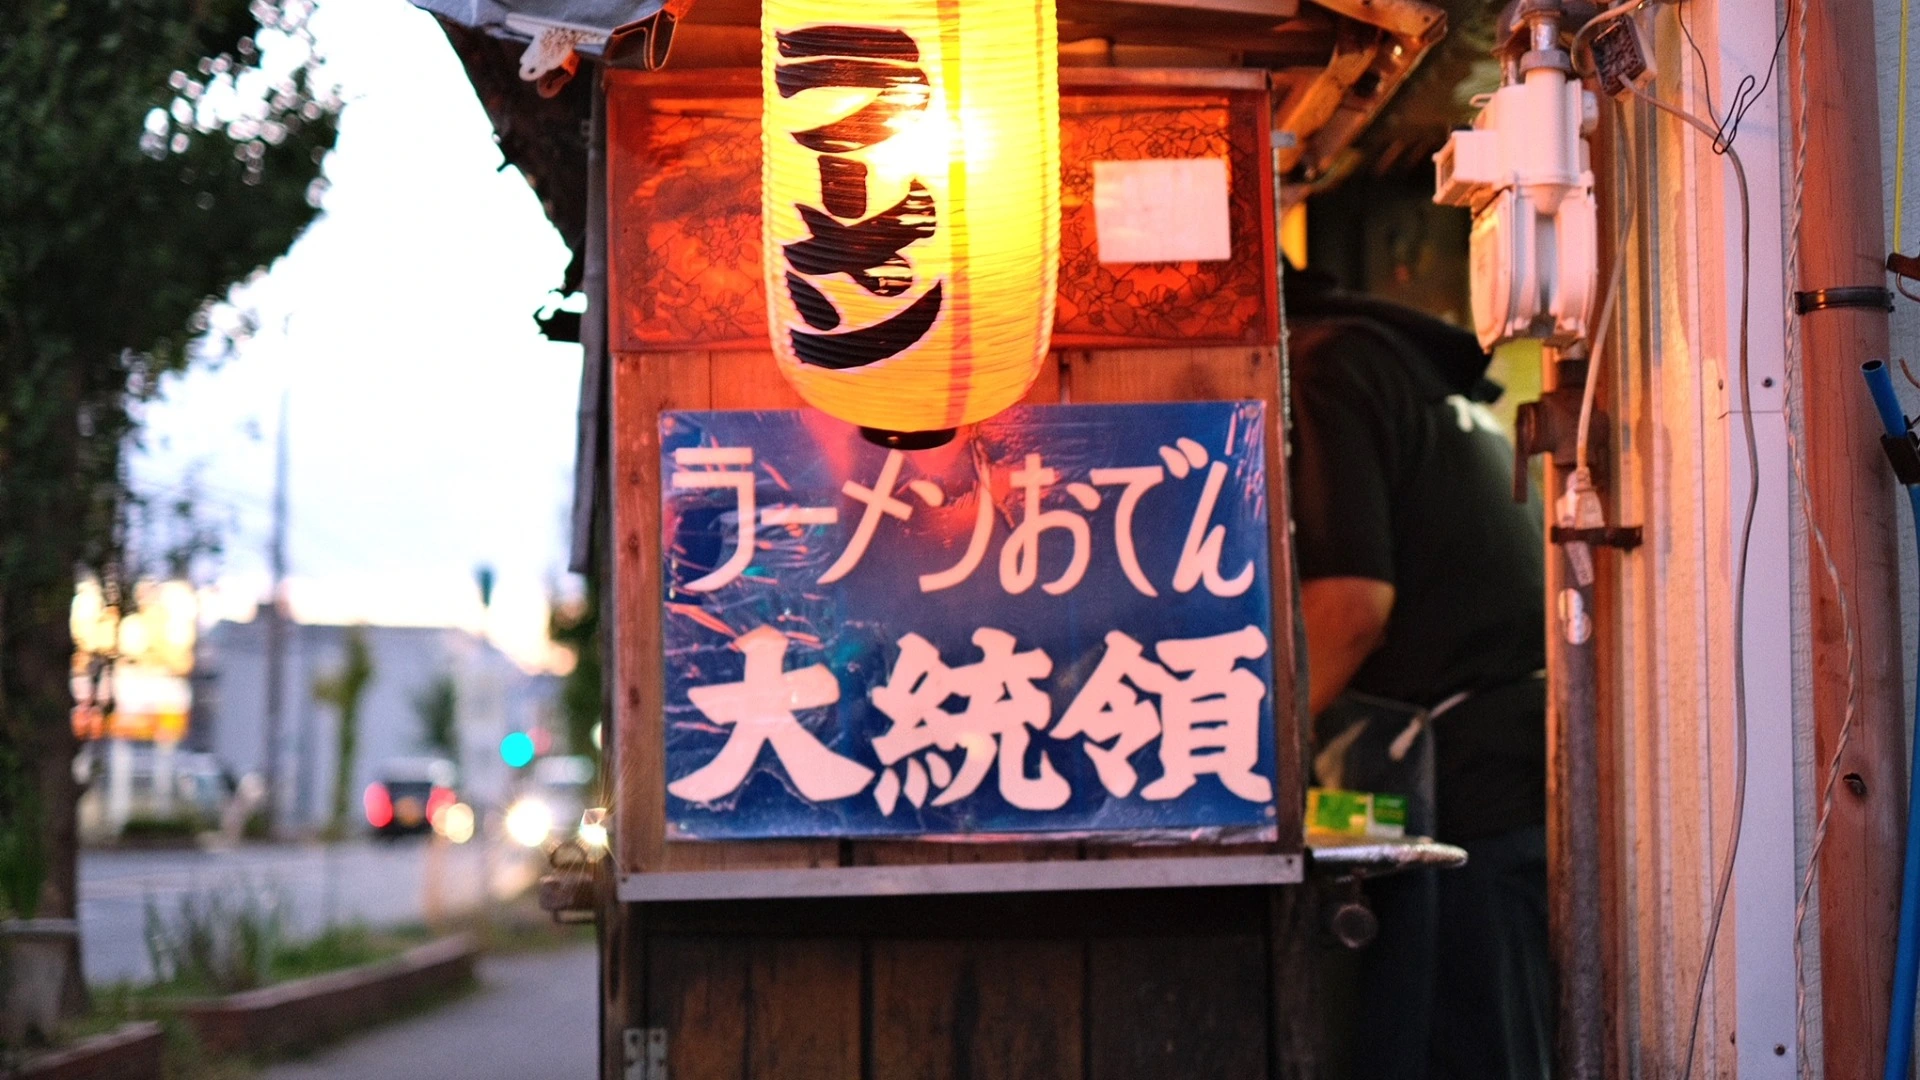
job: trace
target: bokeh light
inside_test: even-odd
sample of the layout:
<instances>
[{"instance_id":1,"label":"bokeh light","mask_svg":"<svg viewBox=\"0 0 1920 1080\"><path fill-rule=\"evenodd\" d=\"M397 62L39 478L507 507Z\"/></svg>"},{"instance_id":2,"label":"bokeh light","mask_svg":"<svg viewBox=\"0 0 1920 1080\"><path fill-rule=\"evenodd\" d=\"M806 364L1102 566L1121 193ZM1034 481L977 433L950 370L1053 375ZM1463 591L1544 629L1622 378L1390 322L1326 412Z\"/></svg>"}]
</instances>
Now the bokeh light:
<instances>
[{"instance_id":1,"label":"bokeh light","mask_svg":"<svg viewBox=\"0 0 1920 1080\"><path fill-rule=\"evenodd\" d=\"M501 758L509 766L515 768L525 767L532 762L536 754L536 746L532 737L525 732L511 732L503 738L500 745Z\"/></svg>"}]
</instances>

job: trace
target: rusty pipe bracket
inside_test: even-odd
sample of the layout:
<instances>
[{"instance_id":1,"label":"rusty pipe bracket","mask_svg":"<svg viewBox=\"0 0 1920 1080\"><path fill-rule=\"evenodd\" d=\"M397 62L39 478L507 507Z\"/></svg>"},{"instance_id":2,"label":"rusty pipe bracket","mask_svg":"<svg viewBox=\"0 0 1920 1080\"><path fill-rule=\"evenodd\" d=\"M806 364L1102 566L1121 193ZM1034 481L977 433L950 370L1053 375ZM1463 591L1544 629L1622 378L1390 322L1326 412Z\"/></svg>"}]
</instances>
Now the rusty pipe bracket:
<instances>
[{"instance_id":1,"label":"rusty pipe bracket","mask_svg":"<svg viewBox=\"0 0 1920 1080\"><path fill-rule=\"evenodd\" d=\"M1583 543L1593 546L1613 547L1624 551L1636 549L1643 543L1643 528L1639 526L1610 526L1583 528L1555 525L1549 529L1549 540L1556 545Z\"/></svg>"},{"instance_id":2,"label":"rusty pipe bracket","mask_svg":"<svg viewBox=\"0 0 1920 1080\"><path fill-rule=\"evenodd\" d=\"M1578 381L1567 381L1537 400L1519 405L1515 417L1514 502L1526 503L1529 483L1528 462L1534 455L1549 454L1557 467L1572 468L1577 456L1578 425L1583 388ZM1607 480L1610 445L1610 429L1605 411L1595 409L1589 435L1589 467L1595 487L1604 488Z\"/></svg>"},{"instance_id":3,"label":"rusty pipe bracket","mask_svg":"<svg viewBox=\"0 0 1920 1080\"><path fill-rule=\"evenodd\" d=\"M1905 437L1897 437L1890 434L1881 435L1881 443L1899 483L1905 486L1920 485L1920 435L1910 428Z\"/></svg>"},{"instance_id":4,"label":"rusty pipe bracket","mask_svg":"<svg viewBox=\"0 0 1920 1080\"><path fill-rule=\"evenodd\" d=\"M1834 308L1858 308L1877 309L1891 312L1894 308L1892 291L1879 286L1842 286L1829 288L1794 292L1795 311L1801 315Z\"/></svg>"}]
</instances>

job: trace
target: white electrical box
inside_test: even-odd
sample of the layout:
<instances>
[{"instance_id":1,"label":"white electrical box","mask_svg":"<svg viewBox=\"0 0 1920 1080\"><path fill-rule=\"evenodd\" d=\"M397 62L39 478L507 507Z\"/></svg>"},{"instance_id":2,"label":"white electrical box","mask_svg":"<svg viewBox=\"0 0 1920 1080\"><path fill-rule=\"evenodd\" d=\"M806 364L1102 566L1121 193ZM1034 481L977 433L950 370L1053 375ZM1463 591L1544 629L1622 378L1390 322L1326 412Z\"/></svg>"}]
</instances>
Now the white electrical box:
<instances>
[{"instance_id":1,"label":"white electrical box","mask_svg":"<svg viewBox=\"0 0 1920 1080\"><path fill-rule=\"evenodd\" d=\"M1455 132L1436 157L1436 203L1470 208L1475 213L1470 242L1472 305L1476 335L1485 349L1514 339L1538 339L1560 348L1586 338L1597 278L1597 212L1586 140L1597 123L1597 103L1591 93L1557 69L1542 66L1491 94L1471 129Z\"/></svg>"}]
</instances>

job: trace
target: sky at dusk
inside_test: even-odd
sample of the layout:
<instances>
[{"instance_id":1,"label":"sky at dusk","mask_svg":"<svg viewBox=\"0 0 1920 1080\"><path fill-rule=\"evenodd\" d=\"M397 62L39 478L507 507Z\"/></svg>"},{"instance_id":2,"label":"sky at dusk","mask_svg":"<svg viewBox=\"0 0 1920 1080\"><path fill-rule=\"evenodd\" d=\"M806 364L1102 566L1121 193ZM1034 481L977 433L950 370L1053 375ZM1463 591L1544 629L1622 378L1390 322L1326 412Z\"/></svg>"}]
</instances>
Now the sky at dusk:
<instances>
[{"instance_id":1,"label":"sky at dusk","mask_svg":"<svg viewBox=\"0 0 1920 1080\"><path fill-rule=\"evenodd\" d=\"M145 450L133 462L136 487L165 497L197 473L204 516L222 528L225 551L207 567L206 616L246 617L267 594L274 439L283 392L290 404L290 601L297 619L478 627L483 616L472 572L482 562L496 567L498 582L488 633L528 666L545 663L546 600L551 590L575 588L565 571L580 350L541 338L531 315L551 302L569 255L519 171L503 166L490 126L442 32L431 18L402 0L331 0L320 5L311 27L345 103L320 218L264 278L235 292L235 303L256 312L261 330L229 359L169 381L146 413Z\"/></svg>"}]
</instances>

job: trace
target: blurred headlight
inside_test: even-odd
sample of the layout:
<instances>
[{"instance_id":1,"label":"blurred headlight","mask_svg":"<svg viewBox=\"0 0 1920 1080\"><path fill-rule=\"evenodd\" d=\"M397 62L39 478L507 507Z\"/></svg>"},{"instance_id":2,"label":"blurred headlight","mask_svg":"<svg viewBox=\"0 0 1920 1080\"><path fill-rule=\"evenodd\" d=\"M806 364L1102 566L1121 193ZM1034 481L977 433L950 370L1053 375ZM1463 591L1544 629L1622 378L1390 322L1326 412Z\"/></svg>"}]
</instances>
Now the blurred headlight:
<instances>
[{"instance_id":1,"label":"blurred headlight","mask_svg":"<svg viewBox=\"0 0 1920 1080\"><path fill-rule=\"evenodd\" d=\"M553 811L544 801L531 797L523 797L510 806L505 819L505 828L510 839L524 847L535 848L545 845L551 834L554 823Z\"/></svg>"},{"instance_id":2,"label":"blurred headlight","mask_svg":"<svg viewBox=\"0 0 1920 1080\"><path fill-rule=\"evenodd\" d=\"M434 829L454 844L464 844L473 837L475 829L475 818L473 810L465 803L456 802L443 808L434 820Z\"/></svg>"},{"instance_id":3,"label":"blurred headlight","mask_svg":"<svg viewBox=\"0 0 1920 1080\"><path fill-rule=\"evenodd\" d=\"M608 830L605 823L607 815L605 808L590 808L584 812L577 833L579 841L592 854L597 855L607 849L609 842Z\"/></svg>"}]
</instances>

